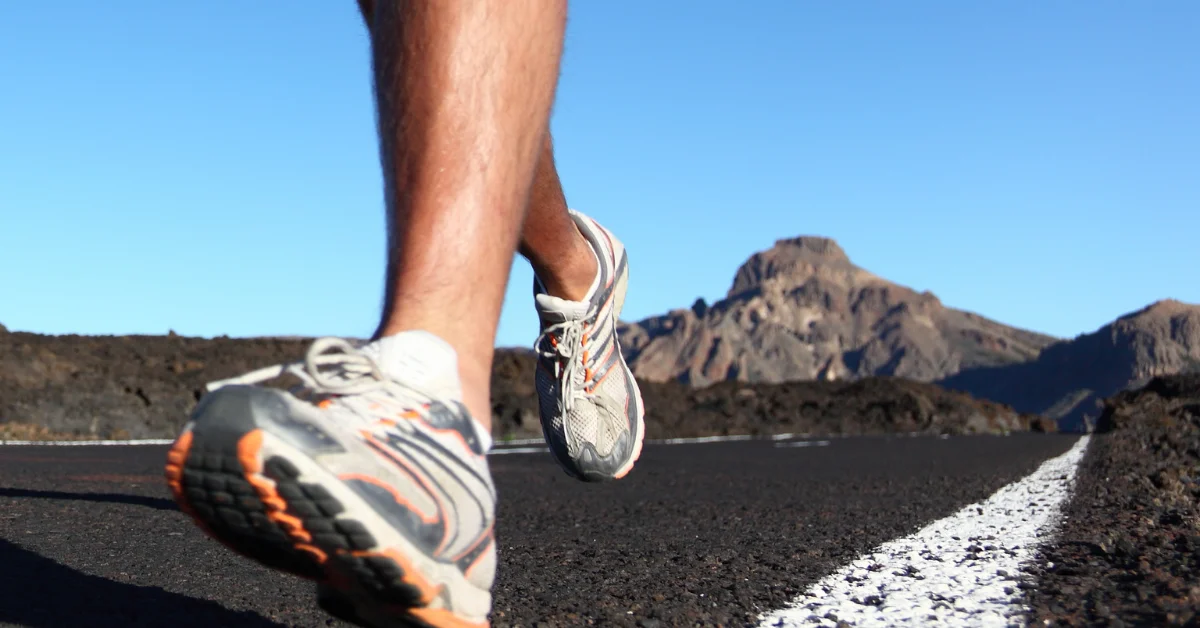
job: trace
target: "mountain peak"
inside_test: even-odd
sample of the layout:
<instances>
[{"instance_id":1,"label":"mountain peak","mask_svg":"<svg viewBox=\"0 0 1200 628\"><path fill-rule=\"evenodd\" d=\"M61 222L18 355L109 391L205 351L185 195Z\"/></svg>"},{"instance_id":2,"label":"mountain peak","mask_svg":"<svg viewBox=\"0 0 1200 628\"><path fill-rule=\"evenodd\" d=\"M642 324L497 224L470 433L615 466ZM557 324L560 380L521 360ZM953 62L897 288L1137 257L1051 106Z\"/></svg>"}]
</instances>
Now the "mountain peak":
<instances>
[{"instance_id":1,"label":"mountain peak","mask_svg":"<svg viewBox=\"0 0 1200 628\"><path fill-rule=\"evenodd\" d=\"M1145 307L1147 308L1143 311L1150 312L1167 312L1172 313L1186 311L1195 309L1195 305L1184 303L1180 300L1176 299L1160 299Z\"/></svg>"},{"instance_id":2,"label":"mountain peak","mask_svg":"<svg viewBox=\"0 0 1200 628\"><path fill-rule=\"evenodd\" d=\"M853 264L843 249L832 238L804 235L775 241L771 248L754 253L738 268L728 295L713 305L698 299L689 310L682 308L621 327L622 351L637 376L653 381L677 380L700 386L723 380L774 381L857 378L872 375L888 375L920 380L939 379L964 368L1029 361L1056 339L1002 325L980 316L943 306L934 295L888 281Z\"/></svg>"},{"instance_id":3,"label":"mountain peak","mask_svg":"<svg viewBox=\"0 0 1200 628\"><path fill-rule=\"evenodd\" d=\"M831 270L843 274L847 272L854 274L865 272L853 265L843 249L831 238L809 235L802 235L796 237L777 240L772 248L753 254L736 272L732 287L727 295L731 296L758 287L767 281L778 278L790 284L799 285L815 274Z\"/></svg>"},{"instance_id":4,"label":"mountain peak","mask_svg":"<svg viewBox=\"0 0 1200 628\"><path fill-rule=\"evenodd\" d=\"M1156 301L1145 307L1133 312L1120 317L1120 319L1130 319L1142 317L1148 315L1164 315L1169 316L1184 312L1196 310L1197 306L1185 303L1175 299L1168 298Z\"/></svg>"},{"instance_id":5,"label":"mountain peak","mask_svg":"<svg viewBox=\"0 0 1200 628\"><path fill-rule=\"evenodd\" d=\"M834 239L820 236L802 235L792 238L778 240L772 250L785 250L793 254L797 254L829 261L837 261L849 263L849 258L841 247Z\"/></svg>"}]
</instances>

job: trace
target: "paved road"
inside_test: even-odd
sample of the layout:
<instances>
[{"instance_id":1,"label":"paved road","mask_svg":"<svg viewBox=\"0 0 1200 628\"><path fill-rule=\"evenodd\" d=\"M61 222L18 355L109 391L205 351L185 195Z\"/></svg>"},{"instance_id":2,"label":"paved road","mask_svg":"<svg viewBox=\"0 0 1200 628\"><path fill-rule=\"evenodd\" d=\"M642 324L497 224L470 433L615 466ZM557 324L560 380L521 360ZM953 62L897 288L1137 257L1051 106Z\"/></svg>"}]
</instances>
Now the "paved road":
<instances>
[{"instance_id":1,"label":"paved road","mask_svg":"<svg viewBox=\"0 0 1200 628\"><path fill-rule=\"evenodd\" d=\"M781 447L770 441L648 446L638 467L626 480L606 485L583 485L568 479L544 453L499 455L491 460L501 498L498 532L501 553L493 625L511 625L753 625L757 614L781 607L807 586L881 542L909 533L1031 472L1040 462L1068 450L1074 436L1021 435L998 437L836 439L822 447ZM0 626L212 627L342 626L314 608L310 583L263 569L206 539L174 506L160 478L166 447L0 447Z\"/></svg>"}]
</instances>

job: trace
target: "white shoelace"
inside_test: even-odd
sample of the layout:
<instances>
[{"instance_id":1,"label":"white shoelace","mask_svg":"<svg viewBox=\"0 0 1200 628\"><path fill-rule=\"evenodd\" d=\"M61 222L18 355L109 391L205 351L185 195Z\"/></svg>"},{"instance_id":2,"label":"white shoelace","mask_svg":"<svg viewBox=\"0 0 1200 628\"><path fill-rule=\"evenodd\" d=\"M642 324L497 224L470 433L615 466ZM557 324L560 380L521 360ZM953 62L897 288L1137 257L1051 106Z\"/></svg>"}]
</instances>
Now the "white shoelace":
<instances>
[{"instance_id":1,"label":"white shoelace","mask_svg":"<svg viewBox=\"0 0 1200 628\"><path fill-rule=\"evenodd\" d=\"M569 412L573 407L575 398L574 381L582 362L578 353L583 349L582 342L585 322L581 320L570 320L550 325L539 335L536 345L541 356L555 361L558 371L560 402L565 412ZM547 341L550 336L556 336L554 343ZM560 360L565 362L565 366L557 367Z\"/></svg>"},{"instance_id":2,"label":"white shoelace","mask_svg":"<svg viewBox=\"0 0 1200 628\"><path fill-rule=\"evenodd\" d=\"M319 394L337 395L336 399L357 413L367 418L374 418L369 409L370 402L357 396L373 392L385 392L417 410L428 400L426 396L385 375L372 357L341 338L326 337L316 339L309 348L304 360L262 368L237 377L211 382L206 387L209 392L228 385L254 385L289 373L301 379L307 390Z\"/></svg>"},{"instance_id":3,"label":"white shoelace","mask_svg":"<svg viewBox=\"0 0 1200 628\"><path fill-rule=\"evenodd\" d=\"M249 385L261 383L287 373L297 376L316 392L336 394L358 394L379 389L388 381L373 359L341 338L329 337L316 339L309 348L303 361L285 363L263 368L232 378L210 382L206 387L209 392L227 385ZM332 349L338 353L327 353ZM332 367L323 371L321 367Z\"/></svg>"}]
</instances>

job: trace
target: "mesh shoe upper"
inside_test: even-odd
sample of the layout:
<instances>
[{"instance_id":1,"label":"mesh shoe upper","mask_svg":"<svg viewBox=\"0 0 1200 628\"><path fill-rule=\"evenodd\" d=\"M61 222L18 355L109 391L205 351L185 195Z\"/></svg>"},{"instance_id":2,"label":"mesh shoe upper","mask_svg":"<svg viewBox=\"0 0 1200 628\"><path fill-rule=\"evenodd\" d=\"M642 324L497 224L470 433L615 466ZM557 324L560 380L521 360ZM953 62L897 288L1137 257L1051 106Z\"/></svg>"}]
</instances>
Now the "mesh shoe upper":
<instances>
[{"instance_id":1,"label":"mesh shoe upper","mask_svg":"<svg viewBox=\"0 0 1200 628\"><path fill-rule=\"evenodd\" d=\"M572 210L571 215L596 254L599 268L598 278L588 298L580 302L568 301L547 294L535 278L534 295L542 331L535 345L539 355L536 381L543 430L553 455L568 473L582 480L597 481L622 477L630 468L640 453L643 436L643 407L639 389L621 354L616 327L625 294L628 269L624 247L610 232L585 215Z\"/></svg>"}]
</instances>

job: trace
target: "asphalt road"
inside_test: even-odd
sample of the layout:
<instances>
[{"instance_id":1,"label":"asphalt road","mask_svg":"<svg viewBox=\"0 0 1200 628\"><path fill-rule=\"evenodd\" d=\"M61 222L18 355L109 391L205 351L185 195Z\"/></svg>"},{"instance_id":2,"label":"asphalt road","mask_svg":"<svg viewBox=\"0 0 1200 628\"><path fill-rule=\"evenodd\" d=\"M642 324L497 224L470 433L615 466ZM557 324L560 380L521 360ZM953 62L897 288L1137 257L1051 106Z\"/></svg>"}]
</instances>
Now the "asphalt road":
<instances>
[{"instance_id":1,"label":"asphalt road","mask_svg":"<svg viewBox=\"0 0 1200 628\"><path fill-rule=\"evenodd\" d=\"M491 461L501 499L498 528L500 563L492 625L627 625L632 626L753 625L758 614L782 607L807 586L880 543L911 532L1033 471L1040 462L1067 451L1076 437L1029 434L1004 437L911 437L836 439L822 447L780 447L772 441L647 446L640 463L626 480L604 485L582 485L565 476L545 453L497 455ZM74 447L0 446L0 626L205 627L343 626L314 607L311 583L264 569L207 539L176 509L161 478L166 447Z\"/></svg>"}]
</instances>

